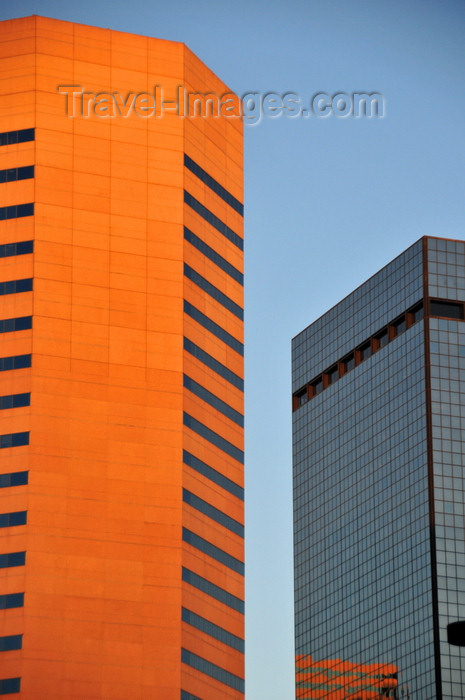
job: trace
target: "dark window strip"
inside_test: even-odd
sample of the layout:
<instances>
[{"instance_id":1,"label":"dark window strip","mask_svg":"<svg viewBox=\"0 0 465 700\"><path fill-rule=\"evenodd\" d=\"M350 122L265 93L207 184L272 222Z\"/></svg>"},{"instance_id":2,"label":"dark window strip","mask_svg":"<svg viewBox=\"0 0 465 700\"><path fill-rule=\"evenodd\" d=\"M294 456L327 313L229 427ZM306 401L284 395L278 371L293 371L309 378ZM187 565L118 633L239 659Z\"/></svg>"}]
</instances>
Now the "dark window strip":
<instances>
[{"instance_id":1,"label":"dark window strip","mask_svg":"<svg viewBox=\"0 0 465 700\"><path fill-rule=\"evenodd\" d=\"M244 536L244 527L241 523L227 515L222 511L216 508L194 494L183 488L183 501L219 524L225 527L235 534L243 538Z\"/></svg>"},{"instance_id":2,"label":"dark window strip","mask_svg":"<svg viewBox=\"0 0 465 700\"><path fill-rule=\"evenodd\" d=\"M21 204L4 207L0 207L0 220L4 220L11 219L20 218L28 216L32 216L34 213L34 203L24 203L26 204Z\"/></svg>"},{"instance_id":3,"label":"dark window strip","mask_svg":"<svg viewBox=\"0 0 465 700\"><path fill-rule=\"evenodd\" d=\"M7 568L25 565L26 554L25 550L21 552L12 552L8 553L0 554L0 568Z\"/></svg>"},{"instance_id":4,"label":"dark window strip","mask_svg":"<svg viewBox=\"0 0 465 700\"><path fill-rule=\"evenodd\" d=\"M8 609L22 607L24 606L24 593L12 593L0 595L0 609Z\"/></svg>"},{"instance_id":5,"label":"dark window strip","mask_svg":"<svg viewBox=\"0 0 465 700\"><path fill-rule=\"evenodd\" d=\"M185 227L184 230L184 238L196 248L200 252L238 283L243 285L244 281L243 273L238 270L195 234Z\"/></svg>"},{"instance_id":6,"label":"dark window strip","mask_svg":"<svg viewBox=\"0 0 465 700\"><path fill-rule=\"evenodd\" d=\"M21 317L5 319L0 320L0 333L4 333L30 329L32 328L32 316L24 316L26 317Z\"/></svg>"},{"instance_id":7,"label":"dark window strip","mask_svg":"<svg viewBox=\"0 0 465 700\"><path fill-rule=\"evenodd\" d=\"M0 296L31 291L32 291L33 287L33 278L27 278L25 279L15 280L0 282Z\"/></svg>"},{"instance_id":8,"label":"dark window strip","mask_svg":"<svg viewBox=\"0 0 465 700\"><path fill-rule=\"evenodd\" d=\"M219 641L244 654L244 640L210 621L183 607L182 610L182 620L192 626Z\"/></svg>"},{"instance_id":9,"label":"dark window strip","mask_svg":"<svg viewBox=\"0 0 465 700\"><path fill-rule=\"evenodd\" d=\"M30 353L25 355L13 356L8 357L0 358L0 371L6 371L31 367L32 357Z\"/></svg>"},{"instance_id":10,"label":"dark window strip","mask_svg":"<svg viewBox=\"0 0 465 700\"><path fill-rule=\"evenodd\" d=\"M12 243L0 244L0 258L33 253L33 248L34 244L33 240L24 241L16 242Z\"/></svg>"},{"instance_id":11,"label":"dark window strip","mask_svg":"<svg viewBox=\"0 0 465 700\"><path fill-rule=\"evenodd\" d=\"M19 394L0 396L0 410L28 406L30 405L30 393L22 393L24 394Z\"/></svg>"},{"instance_id":12,"label":"dark window strip","mask_svg":"<svg viewBox=\"0 0 465 700\"><path fill-rule=\"evenodd\" d=\"M244 348L243 344L191 304L185 300L184 303L184 312L223 342L225 343L239 354L243 356L244 352Z\"/></svg>"},{"instance_id":13,"label":"dark window strip","mask_svg":"<svg viewBox=\"0 0 465 700\"><path fill-rule=\"evenodd\" d=\"M220 376L242 392L244 391L244 380L233 372L228 368L191 341L188 338L184 337L184 349L205 365L214 371Z\"/></svg>"},{"instance_id":14,"label":"dark window strip","mask_svg":"<svg viewBox=\"0 0 465 700\"><path fill-rule=\"evenodd\" d=\"M183 541L192 546L199 551L209 556L242 576L244 575L244 563L208 541L184 527L183 528Z\"/></svg>"},{"instance_id":15,"label":"dark window strip","mask_svg":"<svg viewBox=\"0 0 465 700\"><path fill-rule=\"evenodd\" d=\"M228 686L239 692L244 693L244 689L245 685L244 680L207 660L183 648L181 649L181 657L182 663L186 664L223 684Z\"/></svg>"},{"instance_id":16,"label":"dark window strip","mask_svg":"<svg viewBox=\"0 0 465 700\"><path fill-rule=\"evenodd\" d=\"M184 375L184 387L218 411L241 427L244 427L244 416L230 406L225 402L186 375Z\"/></svg>"},{"instance_id":17,"label":"dark window strip","mask_svg":"<svg viewBox=\"0 0 465 700\"><path fill-rule=\"evenodd\" d=\"M184 190L184 202L190 207L206 221L210 224L241 251L243 250L243 239L196 199L188 192Z\"/></svg>"},{"instance_id":18,"label":"dark window strip","mask_svg":"<svg viewBox=\"0 0 465 700\"><path fill-rule=\"evenodd\" d=\"M0 184L15 181L30 179L34 177L34 165L30 166L26 166L6 169L0 170Z\"/></svg>"},{"instance_id":19,"label":"dark window strip","mask_svg":"<svg viewBox=\"0 0 465 700\"><path fill-rule=\"evenodd\" d=\"M184 425L192 430L200 436L242 464L244 463L244 452L193 417L186 413L183 413L183 419Z\"/></svg>"},{"instance_id":20,"label":"dark window strip","mask_svg":"<svg viewBox=\"0 0 465 700\"><path fill-rule=\"evenodd\" d=\"M28 482L28 471L22 471L18 472L14 472L10 473L0 474L0 488L10 487L22 485L26 485Z\"/></svg>"},{"instance_id":21,"label":"dark window strip","mask_svg":"<svg viewBox=\"0 0 465 700\"><path fill-rule=\"evenodd\" d=\"M184 153L184 165L213 191L228 204L238 213L243 217L244 209L244 205L231 194L216 180L188 156Z\"/></svg>"},{"instance_id":22,"label":"dark window strip","mask_svg":"<svg viewBox=\"0 0 465 700\"><path fill-rule=\"evenodd\" d=\"M327 369L295 392L292 396L292 409L295 411L340 378L366 360L423 318L424 314L423 302L419 302L388 324L341 359L335 362Z\"/></svg>"},{"instance_id":23,"label":"dark window strip","mask_svg":"<svg viewBox=\"0 0 465 700\"><path fill-rule=\"evenodd\" d=\"M191 695L193 694L186 692L188 691L181 690L181 693L180 700L203 700L197 696Z\"/></svg>"},{"instance_id":24,"label":"dark window strip","mask_svg":"<svg viewBox=\"0 0 465 700\"><path fill-rule=\"evenodd\" d=\"M5 448L29 445L29 432L20 432L18 433L6 434L0 435L0 449Z\"/></svg>"},{"instance_id":25,"label":"dark window strip","mask_svg":"<svg viewBox=\"0 0 465 700\"><path fill-rule=\"evenodd\" d=\"M29 128L27 129L17 130L8 132L4 132L0 133L0 146L8 145L32 141L35 139L35 128Z\"/></svg>"},{"instance_id":26,"label":"dark window strip","mask_svg":"<svg viewBox=\"0 0 465 700\"><path fill-rule=\"evenodd\" d=\"M244 615L244 601L235 596L204 578L184 567L182 569L182 580L196 588L202 592L214 598L220 602L240 613Z\"/></svg>"},{"instance_id":27,"label":"dark window strip","mask_svg":"<svg viewBox=\"0 0 465 700\"><path fill-rule=\"evenodd\" d=\"M16 512L4 513L0 513L0 528L10 527L17 526L25 525L27 522L27 511L18 511Z\"/></svg>"},{"instance_id":28,"label":"dark window strip","mask_svg":"<svg viewBox=\"0 0 465 700\"><path fill-rule=\"evenodd\" d=\"M16 693L20 693L21 677L17 677L13 678L0 679L0 695L4 695Z\"/></svg>"},{"instance_id":29,"label":"dark window strip","mask_svg":"<svg viewBox=\"0 0 465 700\"><path fill-rule=\"evenodd\" d=\"M184 266L184 275L221 305L241 320L243 320L244 315L243 310L240 306L231 300L231 299L192 268L185 263Z\"/></svg>"},{"instance_id":30,"label":"dark window strip","mask_svg":"<svg viewBox=\"0 0 465 700\"><path fill-rule=\"evenodd\" d=\"M8 651L13 650L17 650L22 648L22 634L18 635L12 635L4 636L0 637L0 652Z\"/></svg>"},{"instance_id":31,"label":"dark window strip","mask_svg":"<svg viewBox=\"0 0 465 700\"><path fill-rule=\"evenodd\" d=\"M190 453L184 450L183 453L183 462L190 467L239 499L243 501L244 499L244 489L240 486Z\"/></svg>"}]
</instances>

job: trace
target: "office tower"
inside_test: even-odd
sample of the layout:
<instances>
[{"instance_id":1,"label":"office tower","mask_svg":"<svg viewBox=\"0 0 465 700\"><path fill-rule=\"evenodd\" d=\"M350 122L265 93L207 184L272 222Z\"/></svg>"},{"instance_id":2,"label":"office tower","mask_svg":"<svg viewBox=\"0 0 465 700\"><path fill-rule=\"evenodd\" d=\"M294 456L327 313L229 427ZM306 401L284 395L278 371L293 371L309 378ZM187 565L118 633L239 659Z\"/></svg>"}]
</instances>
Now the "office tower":
<instances>
[{"instance_id":1,"label":"office tower","mask_svg":"<svg viewBox=\"0 0 465 700\"><path fill-rule=\"evenodd\" d=\"M0 123L1 194L0 246L1 414L0 460L2 495L0 695L17 694L21 699L234 700L243 696L243 502L242 124L229 112L202 112L208 99L227 94L227 87L182 44L37 17L7 21L0 24L0 47L3 72Z\"/></svg>"},{"instance_id":2,"label":"office tower","mask_svg":"<svg viewBox=\"0 0 465 700\"><path fill-rule=\"evenodd\" d=\"M293 390L296 664L296 698L371 700L388 697L415 700L457 700L465 698L465 532L464 528L465 446L463 435L465 416L465 242L423 237L293 339Z\"/></svg>"}]
</instances>

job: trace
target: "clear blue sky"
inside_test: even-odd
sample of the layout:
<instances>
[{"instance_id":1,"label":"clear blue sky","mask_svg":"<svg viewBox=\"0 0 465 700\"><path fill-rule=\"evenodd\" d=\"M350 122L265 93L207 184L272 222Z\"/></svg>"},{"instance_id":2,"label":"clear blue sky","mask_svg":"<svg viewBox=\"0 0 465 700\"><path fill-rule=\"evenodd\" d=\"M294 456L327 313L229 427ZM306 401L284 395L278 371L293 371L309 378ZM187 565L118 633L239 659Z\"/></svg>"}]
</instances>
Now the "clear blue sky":
<instances>
[{"instance_id":1,"label":"clear blue sky","mask_svg":"<svg viewBox=\"0 0 465 700\"><path fill-rule=\"evenodd\" d=\"M245 130L246 277L247 581L247 700L293 700L293 597L290 378L290 338L423 234L465 239L465 62L465 5L464 1L398 0L235 0L170 0L78 0L17 0L0 4L0 19L37 14L184 42L238 94L249 92L296 92L306 99L318 92L382 92L387 103L384 119L309 119L269 118Z\"/></svg>"}]
</instances>

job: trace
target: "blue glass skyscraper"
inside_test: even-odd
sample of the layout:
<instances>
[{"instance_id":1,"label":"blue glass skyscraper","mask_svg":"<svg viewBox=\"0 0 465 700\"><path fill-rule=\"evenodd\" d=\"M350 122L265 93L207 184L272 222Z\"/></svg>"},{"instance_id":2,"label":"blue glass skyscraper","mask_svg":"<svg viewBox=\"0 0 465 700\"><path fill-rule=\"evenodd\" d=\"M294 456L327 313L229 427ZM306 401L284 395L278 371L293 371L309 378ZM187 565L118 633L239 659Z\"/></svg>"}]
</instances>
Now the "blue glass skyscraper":
<instances>
[{"instance_id":1,"label":"blue glass skyscraper","mask_svg":"<svg viewBox=\"0 0 465 700\"><path fill-rule=\"evenodd\" d=\"M293 422L296 666L296 697L335 700L393 697L415 700L463 700L465 691L465 457L465 242L423 237L293 339Z\"/></svg>"}]
</instances>

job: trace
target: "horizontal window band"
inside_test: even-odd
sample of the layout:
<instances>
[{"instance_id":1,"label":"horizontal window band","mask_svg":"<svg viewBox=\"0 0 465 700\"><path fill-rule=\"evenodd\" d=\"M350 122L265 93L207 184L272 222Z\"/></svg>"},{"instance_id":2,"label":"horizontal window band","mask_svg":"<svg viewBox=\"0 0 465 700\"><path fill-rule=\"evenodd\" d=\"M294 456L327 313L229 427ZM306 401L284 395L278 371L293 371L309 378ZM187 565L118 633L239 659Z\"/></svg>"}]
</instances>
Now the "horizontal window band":
<instances>
[{"instance_id":1,"label":"horizontal window band","mask_svg":"<svg viewBox=\"0 0 465 700\"><path fill-rule=\"evenodd\" d=\"M26 279L15 280L0 282L0 296L32 291L33 287L33 278L24 278Z\"/></svg>"},{"instance_id":2,"label":"horizontal window band","mask_svg":"<svg viewBox=\"0 0 465 700\"><path fill-rule=\"evenodd\" d=\"M418 302L368 339L357 346L354 350L335 362L327 369L295 392L292 396L292 411L296 410L337 381L341 377L377 352L424 317L424 311L423 302Z\"/></svg>"},{"instance_id":3,"label":"horizontal window band","mask_svg":"<svg viewBox=\"0 0 465 700\"><path fill-rule=\"evenodd\" d=\"M188 692L183 690L181 690L181 696L180 700L203 700L197 696L195 696Z\"/></svg>"},{"instance_id":4,"label":"horizontal window band","mask_svg":"<svg viewBox=\"0 0 465 700\"><path fill-rule=\"evenodd\" d=\"M203 476L222 488L232 495L243 501L244 499L244 489L240 486L190 453L185 450L183 452L183 462Z\"/></svg>"},{"instance_id":5,"label":"horizontal window band","mask_svg":"<svg viewBox=\"0 0 465 700\"><path fill-rule=\"evenodd\" d=\"M32 316L24 316L26 317L21 317L5 319L0 320L0 333L13 332L23 330L27 330L32 328Z\"/></svg>"},{"instance_id":6,"label":"horizontal window band","mask_svg":"<svg viewBox=\"0 0 465 700\"><path fill-rule=\"evenodd\" d=\"M184 275L216 301L222 305L226 309L232 313L242 321L244 317L244 313L242 308L196 271L185 263L184 266Z\"/></svg>"},{"instance_id":7,"label":"horizontal window band","mask_svg":"<svg viewBox=\"0 0 465 700\"><path fill-rule=\"evenodd\" d=\"M24 355L12 356L8 357L0 358L0 371L7 371L17 369L21 369L31 367L32 358L32 354L26 354Z\"/></svg>"},{"instance_id":8,"label":"horizontal window band","mask_svg":"<svg viewBox=\"0 0 465 700\"><path fill-rule=\"evenodd\" d=\"M17 512L4 513L0 513L0 528L19 526L26 525L27 523L27 511L15 511Z\"/></svg>"},{"instance_id":9,"label":"horizontal window band","mask_svg":"<svg viewBox=\"0 0 465 700\"><path fill-rule=\"evenodd\" d=\"M193 627L206 634L240 652L244 654L244 640L210 621L183 607L182 610L182 620Z\"/></svg>"},{"instance_id":10,"label":"horizontal window band","mask_svg":"<svg viewBox=\"0 0 465 700\"><path fill-rule=\"evenodd\" d=\"M192 430L200 436L242 464L244 463L244 452L193 417L186 413L183 413L183 419L184 425Z\"/></svg>"},{"instance_id":11,"label":"horizontal window band","mask_svg":"<svg viewBox=\"0 0 465 700\"><path fill-rule=\"evenodd\" d=\"M222 511L216 508L186 489L183 489L183 501L191 506L195 509L242 538L244 537L244 527L241 523L227 515Z\"/></svg>"},{"instance_id":12,"label":"horizontal window band","mask_svg":"<svg viewBox=\"0 0 465 700\"><path fill-rule=\"evenodd\" d=\"M0 244L0 258L8 257L12 257L18 255L29 254L33 253L34 241L29 239L28 241L24 241L2 244Z\"/></svg>"},{"instance_id":13,"label":"horizontal window band","mask_svg":"<svg viewBox=\"0 0 465 700\"><path fill-rule=\"evenodd\" d=\"M28 484L28 471L19 471L15 472L0 474L0 488L11 487Z\"/></svg>"},{"instance_id":14,"label":"horizontal window band","mask_svg":"<svg viewBox=\"0 0 465 700\"><path fill-rule=\"evenodd\" d=\"M184 337L184 349L210 369L227 381L242 392L244 391L244 380L198 346L186 337Z\"/></svg>"},{"instance_id":15,"label":"horizontal window band","mask_svg":"<svg viewBox=\"0 0 465 700\"><path fill-rule=\"evenodd\" d=\"M21 680L20 676L19 677L11 678L0 679L0 695L6 695L20 692Z\"/></svg>"},{"instance_id":16,"label":"horizontal window band","mask_svg":"<svg viewBox=\"0 0 465 700\"><path fill-rule=\"evenodd\" d=\"M13 205L5 207L0 207L0 220L5 220L25 217L28 216L32 216L34 213L34 203L26 203L24 204Z\"/></svg>"},{"instance_id":17,"label":"horizontal window band","mask_svg":"<svg viewBox=\"0 0 465 700\"><path fill-rule=\"evenodd\" d=\"M244 601L225 590L186 568L182 567L182 580L192 586L204 593L214 598L218 601L244 615Z\"/></svg>"},{"instance_id":18,"label":"horizontal window band","mask_svg":"<svg viewBox=\"0 0 465 700\"><path fill-rule=\"evenodd\" d=\"M19 552L13 552L0 554L0 568L7 568L21 566L25 566L26 553L24 550Z\"/></svg>"},{"instance_id":19,"label":"horizontal window band","mask_svg":"<svg viewBox=\"0 0 465 700\"><path fill-rule=\"evenodd\" d=\"M22 393L24 394L19 394L0 396L0 410L29 406L30 404L30 393Z\"/></svg>"},{"instance_id":20,"label":"horizontal window band","mask_svg":"<svg viewBox=\"0 0 465 700\"><path fill-rule=\"evenodd\" d=\"M35 139L35 128L29 128L27 129L17 130L13 131L5 132L0 133L0 146L8 145L32 141Z\"/></svg>"},{"instance_id":21,"label":"horizontal window band","mask_svg":"<svg viewBox=\"0 0 465 700\"><path fill-rule=\"evenodd\" d=\"M26 166L6 169L0 170L0 184L9 182L22 180L34 178L34 166L32 165L30 166Z\"/></svg>"},{"instance_id":22,"label":"horizontal window band","mask_svg":"<svg viewBox=\"0 0 465 700\"><path fill-rule=\"evenodd\" d=\"M199 215L240 250L243 251L243 239L215 215L188 192L185 189L184 194L184 202Z\"/></svg>"},{"instance_id":23,"label":"horizontal window band","mask_svg":"<svg viewBox=\"0 0 465 700\"><path fill-rule=\"evenodd\" d=\"M211 247L207 245L204 241L186 227L184 227L184 238L200 252L229 276L242 286L244 283L244 275Z\"/></svg>"},{"instance_id":24,"label":"horizontal window band","mask_svg":"<svg viewBox=\"0 0 465 700\"><path fill-rule=\"evenodd\" d=\"M183 541L190 545L199 551L209 556L230 569L243 576L244 574L244 563L208 541L183 526Z\"/></svg>"},{"instance_id":25,"label":"horizontal window band","mask_svg":"<svg viewBox=\"0 0 465 700\"><path fill-rule=\"evenodd\" d=\"M181 649L181 657L182 663L186 664L212 678L244 694L245 685L244 680L207 660L183 648Z\"/></svg>"},{"instance_id":26,"label":"horizontal window band","mask_svg":"<svg viewBox=\"0 0 465 700\"><path fill-rule=\"evenodd\" d=\"M242 356L244 353L244 347L242 343L233 336L187 301L184 299L184 312L192 318L204 328L210 332L236 352Z\"/></svg>"},{"instance_id":27,"label":"horizontal window band","mask_svg":"<svg viewBox=\"0 0 465 700\"><path fill-rule=\"evenodd\" d=\"M184 387L205 402L241 427L244 427L244 416L233 408L228 404L198 383L193 380L188 376L184 374L183 379Z\"/></svg>"},{"instance_id":28,"label":"horizontal window band","mask_svg":"<svg viewBox=\"0 0 465 700\"><path fill-rule=\"evenodd\" d=\"M216 194L228 204L238 213L243 217L244 211L244 205L231 194L200 166L186 154L184 154L184 165Z\"/></svg>"},{"instance_id":29,"label":"horizontal window band","mask_svg":"<svg viewBox=\"0 0 465 700\"><path fill-rule=\"evenodd\" d=\"M17 433L7 434L0 435L0 449L28 445L29 443L29 431L25 432L21 432Z\"/></svg>"},{"instance_id":30,"label":"horizontal window band","mask_svg":"<svg viewBox=\"0 0 465 700\"><path fill-rule=\"evenodd\" d=\"M12 635L4 636L0 637L0 652L3 652L13 650L18 650L22 648L22 634L17 635Z\"/></svg>"},{"instance_id":31,"label":"horizontal window band","mask_svg":"<svg viewBox=\"0 0 465 700\"><path fill-rule=\"evenodd\" d=\"M0 595L0 609L7 609L23 607L24 605L24 593L12 593L8 594L4 594Z\"/></svg>"}]
</instances>

